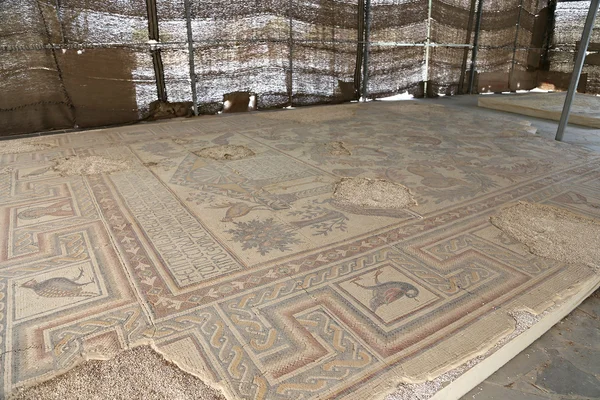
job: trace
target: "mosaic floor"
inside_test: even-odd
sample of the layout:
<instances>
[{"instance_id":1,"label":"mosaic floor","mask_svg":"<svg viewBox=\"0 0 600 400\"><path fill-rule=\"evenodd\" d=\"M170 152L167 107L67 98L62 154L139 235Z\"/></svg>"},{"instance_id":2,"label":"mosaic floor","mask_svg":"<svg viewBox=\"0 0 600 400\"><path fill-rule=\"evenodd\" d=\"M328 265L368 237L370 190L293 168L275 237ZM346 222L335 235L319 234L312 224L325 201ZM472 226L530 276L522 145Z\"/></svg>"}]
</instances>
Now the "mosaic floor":
<instances>
[{"instance_id":1,"label":"mosaic floor","mask_svg":"<svg viewBox=\"0 0 600 400\"><path fill-rule=\"evenodd\" d=\"M600 283L600 276L588 267L537 257L488 222L499 209L520 200L555 205L593 218L600 215L600 155L534 135L530 125L517 119L490 117L419 102L359 104L198 118L36 138L40 151L2 154L0 141L0 360L4 374L0 398L16 387L52 377L86 359L112 357L124 348L151 342L169 359L235 399L384 398L405 399L409 390L436 391L478 367L558 311L567 313ZM332 201L332 188L342 177L380 178L408 186L418 204L404 210L346 208ZM109 174L63 176L53 169L55 160L72 157L98 156L126 161L129 169ZM249 158L220 161L202 158L192 153L212 145L244 145L257 154ZM346 152L332 151L332 142L341 142Z\"/></svg>"},{"instance_id":2,"label":"mosaic floor","mask_svg":"<svg viewBox=\"0 0 600 400\"><path fill-rule=\"evenodd\" d=\"M537 93L513 95L495 96L480 96L478 100L478 105L482 107L547 119L559 121L561 116L566 94L564 91L559 93ZM571 110L569 119L569 123L591 127L600 128L600 97L593 95L578 94L575 97Z\"/></svg>"}]
</instances>

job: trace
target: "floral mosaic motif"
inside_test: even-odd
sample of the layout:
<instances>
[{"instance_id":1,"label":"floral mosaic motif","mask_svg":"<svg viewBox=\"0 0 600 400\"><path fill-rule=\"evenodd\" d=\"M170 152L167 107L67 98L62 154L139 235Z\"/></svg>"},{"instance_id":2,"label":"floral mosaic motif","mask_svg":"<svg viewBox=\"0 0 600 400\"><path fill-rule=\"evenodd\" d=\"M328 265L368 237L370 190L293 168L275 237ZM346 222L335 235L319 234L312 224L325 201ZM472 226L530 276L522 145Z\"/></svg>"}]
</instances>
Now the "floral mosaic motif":
<instances>
[{"instance_id":1,"label":"floral mosaic motif","mask_svg":"<svg viewBox=\"0 0 600 400\"><path fill-rule=\"evenodd\" d=\"M302 207L298 210L291 211L287 214L290 216L301 216L301 220L290 223L299 229L308 226L315 230L313 234L315 236L321 235L326 236L336 230L343 232L348 231L346 222L350 219L341 212L329 209L320 205L318 201L314 200L313 203Z\"/></svg>"},{"instance_id":2,"label":"floral mosaic motif","mask_svg":"<svg viewBox=\"0 0 600 400\"><path fill-rule=\"evenodd\" d=\"M242 243L242 249L247 250L255 248L263 256L273 250L278 250L282 252L288 251L292 251L291 245L299 244L303 241L296 237L297 234L292 227L289 227L277 222L273 218L269 218L263 221L256 219L246 222L234 222L236 228L224 231L233 235L232 239L235 242Z\"/></svg>"},{"instance_id":3,"label":"floral mosaic motif","mask_svg":"<svg viewBox=\"0 0 600 400\"><path fill-rule=\"evenodd\" d=\"M483 166L484 170L491 175L494 175L509 180L510 182L514 182L518 181L520 177L536 173L542 173L550 168L551 162L549 161L528 160L507 164L509 165L503 165L502 160L492 159L489 164ZM492 161L496 161L496 165Z\"/></svg>"},{"instance_id":4,"label":"floral mosaic motif","mask_svg":"<svg viewBox=\"0 0 600 400\"><path fill-rule=\"evenodd\" d=\"M181 151L178 150L169 144L162 142L151 142L153 143L148 143L140 147L140 149L151 154L164 157L177 157L181 155Z\"/></svg>"},{"instance_id":5,"label":"floral mosaic motif","mask_svg":"<svg viewBox=\"0 0 600 400\"><path fill-rule=\"evenodd\" d=\"M211 193L209 193L202 191L193 191L186 199L186 201L192 202L196 204L196 205L200 205L205 203L209 203L215 201L216 197L216 195Z\"/></svg>"},{"instance_id":6,"label":"floral mosaic motif","mask_svg":"<svg viewBox=\"0 0 600 400\"><path fill-rule=\"evenodd\" d=\"M249 179L242 176L233 169L218 163L207 165L201 162L199 167L197 164L198 157L194 155L190 155L185 159L171 179L170 183L182 186L196 189L202 192L226 198L232 203L239 201L252 203L256 205L264 206L272 210L277 210L286 209L290 207L286 202L279 199L262 188L265 183L263 182L258 185ZM210 197L207 195L196 195L197 199L196 204L214 201L215 197Z\"/></svg>"},{"instance_id":7,"label":"floral mosaic motif","mask_svg":"<svg viewBox=\"0 0 600 400\"><path fill-rule=\"evenodd\" d=\"M445 201L455 201L465 199L490 190L499 186L495 181L485 174L480 172L481 168L480 166L454 160L454 165L437 162L430 162L424 161L417 164L415 163L408 166L406 170L412 174L421 177L420 182L422 186L415 187L415 190L423 195L428 196L434 199L434 203L438 204ZM428 202L425 199L422 204Z\"/></svg>"}]
</instances>

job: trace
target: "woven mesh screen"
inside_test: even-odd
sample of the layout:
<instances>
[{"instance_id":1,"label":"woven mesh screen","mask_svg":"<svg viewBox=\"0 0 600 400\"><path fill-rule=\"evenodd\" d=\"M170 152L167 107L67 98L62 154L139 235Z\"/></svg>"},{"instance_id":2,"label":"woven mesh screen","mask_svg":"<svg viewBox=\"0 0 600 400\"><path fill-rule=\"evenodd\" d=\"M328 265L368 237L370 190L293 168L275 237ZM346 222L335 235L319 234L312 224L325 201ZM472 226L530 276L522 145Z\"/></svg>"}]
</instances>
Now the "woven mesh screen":
<instances>
[{"instance_id":1,"label":"woven mesh screen","mask_svg":"<svg viewBox=\"0 0 600 400\"><path fill-rule=\"evenodd\" d=\"M569 1L567 2L558 2L556 7L555 16L555 25L552 37L552 47L550 48L548 56L550 64L550 70L556 72L569 74L573 71L577 48L577 44L580 40L588 10L590 5L590 1ZM600 94L600 55L596 55L600 49L600 23L597 18L592 34L588 56L586 58L582 73L587 75L587 84L584 90L589 93Z\"/></svg>"},{"instance_id":2,"label":"woven mesh screen","mask_svg":"<svg viewBox=\"0 0 600 400\"><path fill-rule=\"evenodd\" d=\"M140 116L137 104L146 104L148 99L156 98L153 68L146 51L135 43L139 40L147 41L147 23L145 3L141 0L111 2L99 1L75 1L49 2L38 0L8 0L0 3L0 45L3 50L0 56L0 72L2 79L0 86L0 134L14 134L53 129L98 126L136 121ZM57 48L43 48L55 43Z\"/></svg>"},{"instance_id":3,"label":"woven mesh screen","mask_svg":"<svg viewBox=\"0 0 600 400\"><path fill-rule=\"evenodd\" d=\"M476 8L476 1L469 0L432 1L431 41L437 44L452 44L473 43ZM463 86L466 75L466 71L470 66L471 53L469 48L447 47L437 47L430 49L428 67L428 76L433 88L434 93L453 94L462 93L466 91Z\"/></svg>"},{"instance_id":4,"label":"woven mesh screen","mask_svg":"<svg viewBox=\"0 0 600 400\"><path fill-rule=\"evenodd\" d=\"M357 61L357 44L359 32L359 3L355 0L330 1L322 0L316 2L303 0L294 0L290 2L292 22L291 29L292 34L291 49L292 54L291 65L291 100L293 105L310 104L344 100L347 93L343 93L345 86L354 87L355 73ZM351 88L350 96L355 97Z\"/></svg>"},{"instance_id":5,"label":"woven mesh screen","mask_svg":"<svg viewBox=\"0 0 600 400\"><path fill-rule=\"evenodd\" d=\"M353 83L357 52L358 20L358 4L354 1L324 1L316 4L308 1L271 0L252 3L238 0L226 3L221 1L203 2L193 2L191 8L191 23L194 45L194 61L197 80L196 88L203 111L210 112L218 109L224 94L241 91L258 94L258 108L265 108L297 104L311 104L334 101L341 96L339 81ZM190 83L187 50L182 53L175 51L165 59L165 76L168 99L172 101L190 100ZM159 0L157 4L161 41L183 42L187 40L183 3Z\"/></svg>"},{"instance_id":6,"label":"woven mesh screen","mask_svg":"<svg viewBox=\"0 0 600 400\"><path fill-rule=\"evenodd\" d=\"M423 74L425 50L422 46L427 40L428 3L424 1L390 0L372 0L371 5L371 26L369 39L374 43L370 46L369 61L369 70L368 93L375 98L388 96L407 90L411 91L415 88L419 81L423 80ZM422 47L410 47L411 44L418 44Z\"/></svg>"},{"instance_id":7,"label":"woven mesh screen","mask_svg":"<svg viewBox=\"0 0 600 400\"><path fill-rule=\"evenodd\" d=\"M0 74L1 78L0 101L0 126L2 131L18 133L43 129L48 123L58 128L74 126L74 114L68 97L65 92L61 77L56 68L57 62L54 52L41 49L0 54ZM5 46L30 46L61 39L59 24L51 9L35 2L24 2L17 0L8 0L3 2L0 11L0 45Z\"/></svg>"},{"instance_id":8,"label":"woven mesh screen","mask_svg":"<svg viewBox=\"0 0 600 400\"><path fill-rule=\"evenodd\" d=\"M362 92L366 21L365 0L201 0L190 0L190 23L193 46L191 61L195 67L195 76L191 77L186 14L183 0L6 0L0 2L0 72L0 135L65 128L107 125L142 119L153 101L192 102L192 82L194 77L200 113L214 113L221 109L224 95L236 92L249 92L256 95L258 109L357 100ZM370 98L378 98L406 91L417 92L421 81L427 80L433 93L455 94L467 92L476 18L477 0L372 0L368 12L370 19L367 92ZM547 5L543 0L484 0L476 68L478 73L499 72L508 81L510 72L536 71L543 49L530 49L539 38L538 12ZM552 63L558 70L569 68L570 54L562 49L552 52ZM555 39L574 44L569 29L561 29Z\"/></svg>"}]
</instances>

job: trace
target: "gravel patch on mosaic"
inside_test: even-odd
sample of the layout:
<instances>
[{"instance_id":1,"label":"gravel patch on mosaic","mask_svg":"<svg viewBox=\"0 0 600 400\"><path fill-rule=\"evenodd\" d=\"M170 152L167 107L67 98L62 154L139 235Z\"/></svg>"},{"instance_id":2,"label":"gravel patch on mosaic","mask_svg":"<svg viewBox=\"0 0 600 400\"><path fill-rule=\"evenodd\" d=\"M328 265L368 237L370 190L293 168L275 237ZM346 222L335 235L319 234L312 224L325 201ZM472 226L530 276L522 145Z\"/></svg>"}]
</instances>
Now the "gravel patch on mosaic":
<instances>
[{"instance_id":1,"label":"gravel patch on mosaic","mask_svg":"<svg viewBox=\"0 0 600 400\"><path fill-rule=\"evenodd\" d=\"M135 399L156 400L197 400L225 400L224 396L216 390L206 385L198 378L181 370L174 364L167 361L150 347L144 346L125 351L109 361L94 360L86 362L58 377L29 388L18 389L10 396L8 400L28 400L41 399L50 400Z\"/></svg>"},{"instance_id":2,"label":"gravel patch on mosaic","mask_svg":"<svg viewBox=\"0 0 600 400\"><path fill-rule=\"evenodd\" d=\"M54 160L55 164L52 170L59 172L61 176L84 175L90 175L106 173L112 173L120 171L127 170L131 168L130 162L122 160L108 158L100 156L85 156L83 157L75 156Z\"/></svg>"},{"instance_id":3,"label":"gravel patch on mosaic","mask_svg":"<svg viewBox=\"0 0 600 400\"><path fill-rule=\"evenodd\" d=\"M204 148L198 151L194 151L193 153L200 157L213 159L216 160L237 160L254 156L255 154L253 151L245 146L235 145L219 145L221 146L216 146Z\"/></svg>"},{"instance_id":4,"label":"gravel patch on mosaic","mask_svg":"<svg viewBox=\"0 0 600 400\"><path fill-rule=\"evenodd\" d=\"M491 218L491 223L506 233L514 239L526 245L531 253L541 256L569 263L579 263L587 265L596 271L600 270L600 220L586 217L567 210L547 205L521 202L506 208Z\"/></svg>"},{"instance_id":5,"label":"gravel patch on mosaic","mask_svg":"<svg viewBox=\"0 0 600 400\"><path fill-rule=\"evenodd\" d=\"M408 188L402 185L384 180L361 178L343 178L336 186L333 195L334 202L343 206L354 206L371 208L390 209L403 209L417 204Z\"/></svg>"},{"instance_id":6,"label":"gravel patch on mosaic","mask_svg":"<svg viewBox=\"0 0 600 400\"><path fill-rule=\"evenodd\" d=\"M13 154L40 151L55 147L57 147L54 144L44 143L38 141L26 140L20 140L6 140L0 142L0 155L5 154Z\"/></svg>"}]
</instances>

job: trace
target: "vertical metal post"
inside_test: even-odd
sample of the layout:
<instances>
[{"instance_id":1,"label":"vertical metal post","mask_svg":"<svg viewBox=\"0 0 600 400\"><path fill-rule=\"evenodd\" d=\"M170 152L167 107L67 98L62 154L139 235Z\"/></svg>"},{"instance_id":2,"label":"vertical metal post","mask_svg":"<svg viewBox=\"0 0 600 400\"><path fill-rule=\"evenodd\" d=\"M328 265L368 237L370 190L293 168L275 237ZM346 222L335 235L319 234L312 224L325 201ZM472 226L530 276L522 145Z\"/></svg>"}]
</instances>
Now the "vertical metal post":
<instances>
[{"instance_id":1,"label":"vertical metal post","mask_svg":"<svg viewBox=\"0 0 600 400\"><path fill-rule=\"evenodd\" d=\"M511 69L509 75L509 90L510 88L510 80L514 72L514 68L516 60L516 52L518 44L519 33L520 27L520 22L522 13L523 5L523 0L520 1L518 16L516 26L515 41L514 39L513 51Z\"/></svg>"},{"instance_id":2,"label":"vertical metal post","mask_svg":"<svg viewBox=\"0 0 600 400\"><path fill-rule=\"evenodd\" d=\"M431 39L431 26L432 4L432 0L428 0L428 11L427 28L425 48L425 64L423 73L422 77L423 81L423 96L427 98L428 89L427 85L428 85L429 60L430 47Z\"/></svg>"},{"instance_id":3,"label":"vertical metal post","mask_svg":"<svg viewBox=\"0 0 600 400\"><path fill-rule=\"evenodd\" d=\"M543 47L543 51L541 61L540 69L545 70L549 70L549 50L552 44L555 26L555 15L557 0L548 0L548 13L546 27L546 39L545 44Z\"/></svg>"},{"instance_id":4,"label":"vertical metal post","mask_svg":"<svg viewBox=\"0 0 600 400\"><path fill-rule=\"evenodd\" d=\"M166 102L168 98L166 90L166 85L164 77L164 70L162 61L161 50L155 43L160 42L158 20L157 13L156 0L146 0L147 13L148 19L148 39L155 42L150 45L150 52L152 59L157 89L157 96L159 101Z\"/></svg>"},{"instance_id":5,"label":"vertical metal post","mask_svg":"<svg viewBox=\"0 0 600 400\"><path fill-rule=\"evenodd\" d=\"M364 52L364 24L365 0L358 0L357 11L358 26L357 27L357 38L356 57L354 75L354 84L355 94L359 99L362 97L362 93L363 89L362 82L363 71L362 71Z\"/></svg>"},{"instance_id":6,"label":"vertical metal post","mask_svg":"<svg viewBox=\"0 0 600 400\"><path fill-rule=\"evenodd\" d=\"M600 0L591 0L591 1L581 38L579 50L576 59L570 83L565 100L555 140L562 141L564 135L564 131L567 125L572 104L582 70L587 50L590 40L600 1Z\"/></svg>"},{"instance_id":7,"label":"vertical metal post","mask_svg":"<svg viewBox=\"0 0 600 400\"><path fill-rule=\"evenodd\" d=\"M477 0L471 0L469 16L469 20L467 26L466 34L464 51L463 56L463 60L461 66L461 71L459 80L458 93L456 94L464 94L465 79L466 73L466 68L468 60L468 55L470 48L471 34L472 36L475 17L477 4Z\"/></svg>"},{"instance_id":8,"label":"vertical metal post","mask_svg":"<svg viewBox=\"0 0 600 400\"><path fill-rule=\"evenodd\" d=\"M476 21L474 37L471 62L471 67L469 85L469 94L473 94L474 83L475 77L475 68L478 49L479 34L480 30L482 15L483 8L482 7L483 0L478 0Z\"/></svg>"},{"instance_id":9,"label":"vertical metal post","mask_svg":"<svg viewBox=\"0 0 600 400\"><path fill-rule=\"evenodd\" d=\"M289 48L288 73L286 77L287 83L288 96L289 106L293 108L293 64L294 48L293 50L294 42L293 19L293 1L289 0L288 5L289 32L288 44Z\"/></svg>"},{"instance_id":10,"label":"vertical metal post","mask_svg":"<svg viewBox=\"0 0 600 400\"><path fill-rule=\"evenodd\" d=\"M187 32L187 36L189 59L189 71L190 75L193 107L194 116L198 116L198 106L196 86L197 80L195 71L193 39L191 23L191 13L190 0L184 0L184 4L186 21Z\"/></svg>"},{"instance_id":11,"label":"vertical metal post","mask_svg":"<svg viewBox=\"0 0 600 400\"><path fill-rule=\"evenodd\" d=\"M363 50L364 53L363 58L363 64L362 95L362 99L365 103L367 101L368 93L368 80L369 76L368 71L368 67L370 44L370 34L371 0L365 0L365 7L364 14L365 22L363 39L364 37Z\"/></svg>"}]
</instances>

